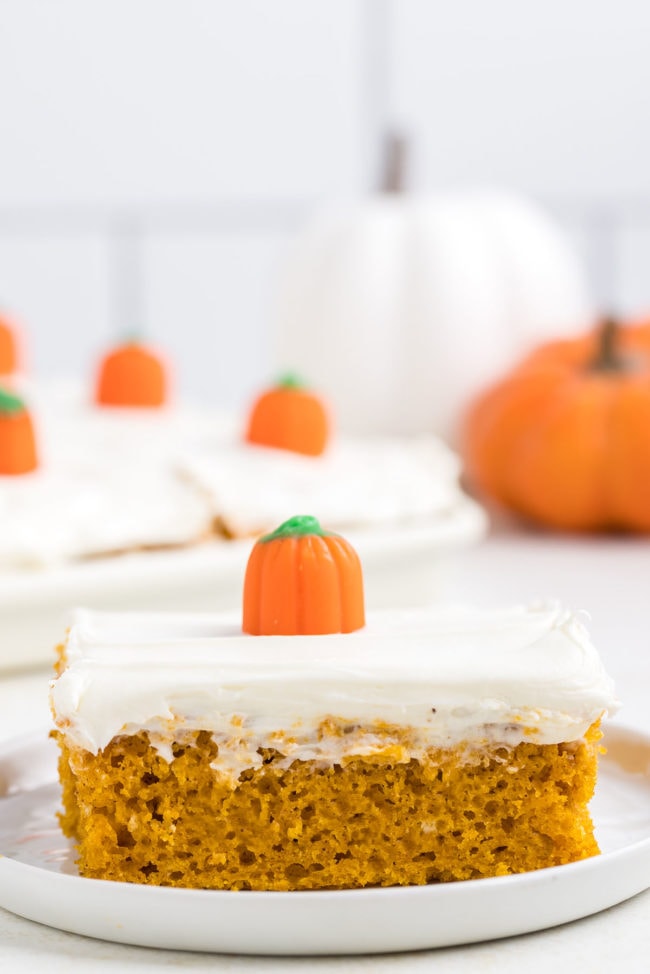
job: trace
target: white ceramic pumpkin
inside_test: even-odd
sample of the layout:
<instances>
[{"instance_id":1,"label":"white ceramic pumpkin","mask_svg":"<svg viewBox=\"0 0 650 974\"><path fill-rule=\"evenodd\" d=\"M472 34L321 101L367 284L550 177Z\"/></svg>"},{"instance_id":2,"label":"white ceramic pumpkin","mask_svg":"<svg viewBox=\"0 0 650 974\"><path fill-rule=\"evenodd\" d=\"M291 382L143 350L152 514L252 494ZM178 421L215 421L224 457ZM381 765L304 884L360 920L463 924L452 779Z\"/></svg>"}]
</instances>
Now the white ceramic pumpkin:
<instances>
[{"instance_id":1,"label":"white ceramic pumpkin","mask_svg":"<svg viewBox=\"0 0 650 974\"><path fill-rule=\"evenodd\" d=\"M340 427L348 431L401 433L434 430L452 439L463 409L476 392L544 338L580 331L592 315L581 264L560 232L537 206L511 196L479 194L422 198L385 193L364 202L320 213L299 239L287 265L280 290L275 352L277 369L295 369L331 399Z\"/></svg>"}]
</instances>

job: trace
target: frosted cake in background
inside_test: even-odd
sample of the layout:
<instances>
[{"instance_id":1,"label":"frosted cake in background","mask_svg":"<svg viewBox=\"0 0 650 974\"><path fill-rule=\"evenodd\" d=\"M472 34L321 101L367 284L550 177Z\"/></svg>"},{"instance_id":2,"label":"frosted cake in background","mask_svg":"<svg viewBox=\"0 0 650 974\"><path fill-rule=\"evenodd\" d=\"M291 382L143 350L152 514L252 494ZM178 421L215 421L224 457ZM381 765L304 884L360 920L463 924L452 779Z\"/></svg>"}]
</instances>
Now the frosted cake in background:
<instances>
[{"instance_id":1,"label":"frosted cake in background","mask_svg":"<svg viewBox=\"0 0 650 974\"><path fill-rule=\"evenodd\" d=\"M457 457L434 435L396 439L329 437L315 451L242 433L241 421L220 414L156 401L153 405L91 403L79 389L64 385L40 387L22 383L21 394L32 416L38 450L38 466L21 476L0 476L0 516L7 529L0 533L0 568L7 570L43 567L133 551L193 545L203 541L244 538L263 532L295 510L315 510L334 527L347 528L410 525L453 518L458 508L468 503L459 486L460 466ZM300 401L289 420L300 423L305 401L317 398L294 385L278 396Z\"/></svg>"},{"instance_id":2,"label":"frosted cake in background","mask_svg":"<svg viewBox=\"0 0 650 974\"><path fill-rule=\"evenodd\" d=\"M155 369L137 389L137 404L113 374L101 394L121 398L120 403L101 401L79 386L17 382L23 426L32 423L34 451L27 464L0 475L0 518L6 529L0 532L0 670L46 662L69 605L84 604L97 609L228 609L239 602L238 582L247 554L246 538L261 533L297 510L315 510L335 528L351 531L366 561L369 604L422 604L440 596L451 554L483 537L487 523L481 508L461 492L458 460L434 435L402 440L337 438L315 397L294 383L262 395L247 420L161 400L160 373ZM133 382L133 368L142 366L142 352L131 343L117 359ZM16 424L2 423L0 415L0 462L10 454L2 430L17 432ZM152 404L142 403L142 388L149 385ZM313 417L322 436L314 451ZM294 407L301 402L312 404L305 411Z\"/></svg>"}]
</instances>

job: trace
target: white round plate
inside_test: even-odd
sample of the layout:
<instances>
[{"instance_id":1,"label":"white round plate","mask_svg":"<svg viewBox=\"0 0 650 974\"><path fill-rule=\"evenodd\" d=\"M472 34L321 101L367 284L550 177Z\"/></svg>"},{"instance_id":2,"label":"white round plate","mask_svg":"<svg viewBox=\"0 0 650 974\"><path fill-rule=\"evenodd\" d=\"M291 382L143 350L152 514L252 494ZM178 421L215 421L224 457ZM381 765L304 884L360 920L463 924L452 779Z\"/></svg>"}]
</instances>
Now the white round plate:
<instances>
[{"instance_id":1,"label":"white round plate","mask_svg":"<svg viewBox=\"0 0 650 974\"><path fill-rule=\"evenodd\" d=\"M576 920L621 902L650 886L650 737L614 726L607 729L607 754L603 757L593 812L602 855L577 863L514 876L420 887L280 893L183 890L83 879L76 874L73 850L58 829L55 817L58 800L55 745L40 735L10 743L0 750L0 906L21 916L59 929L101 939L150 947L243 954L328 955L418 950L513 936Z\"/></svg>"},{"instance_id":2,"label":"white round plate","mask_svg":"<svg viewBox=\"0 0 650 974\"><path fill-rule=\"evenodd\" d=\"M82 606L97 609L153 611L215 611L240 609L244 571L252 545L252 539L209 543L175 550L136 552L46 568L0 573L0 672L53 663L53 647L62 637L70 609ZM443 597L445 576L453 553L479 541L486 533L488 519L480 506L464 496L444 518L346 532L346 536L356 548L363 563L367 605L371 608L423 605Z\"/></svg>"}]
</instances>

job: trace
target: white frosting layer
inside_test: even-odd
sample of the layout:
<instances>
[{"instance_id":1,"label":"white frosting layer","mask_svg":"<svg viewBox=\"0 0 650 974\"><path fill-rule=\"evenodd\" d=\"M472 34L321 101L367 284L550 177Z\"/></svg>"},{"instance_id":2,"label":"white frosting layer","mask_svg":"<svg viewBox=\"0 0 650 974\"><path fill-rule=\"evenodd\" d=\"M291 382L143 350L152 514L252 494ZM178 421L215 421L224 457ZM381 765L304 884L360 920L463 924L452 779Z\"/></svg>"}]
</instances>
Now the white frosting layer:
<instances>
[{"instance_id":1,"label":"white frosting layer","mask_svg":"<svg viewBox=\"0 0 650 974\"><path fill-rule=\"evenodd\" d=\"M173 459L180 451L180 443L199 442L199 435L206 436L207 421L192 411L179 408L157 410L101 409L84 400L76 389L65 386L27 388L24 393L34 417L40 461L39 469L26 476L0 478L0 569L44 567L81 558L152 546L186 544L205 537L211 529L212 511L206 492L189 482ZM221 429L223 425L216 416L210 428Z\"/></svg>"},{"instance_id":2,"label":"white frosting layer","mask_svg":"<svg viewBox=\"0 0 650 974\"><path fill-rule=\"evenodd\" d=\"M341 437L320 457L309 457L285 451L247 445L234 440L222 444L218 450L197 452L184 458L183 466L188 476L203 487L211 498L215 512L234 535L254 535L282 522L298 512L315 512L322 522L334 528L391 522L407 518L441 517L452 512L462 497L458 484L460 465L457 457L439 440L431 435L403 439L379 438L354 439Z\"/></svg>"},{"instance_id":3,"label":"white frosting layer","mask_svg":"<svg viewBox=\"0 0 650 974\"><path fill-rule=\"evenodd\" d=\"M107 554L138 548L184 544L206 537L210 529L211 515L205 496L161 466L119 466L101 469L80 465L64 469L50 468L38 474L3 483L0 492L0 520L2 527L0 546L0 568L23 568L42 567L62 561Z\"/></svg>"},{"instance_id":4,"label":"white frosting layer","mask_svg":"<svg viewBox=\"0 0 650 974\"><path fill-rule=\"evenodd\" d=\"M160 410L109 409L95 407L72 388L25 390L35 418L42 466L30 476L0 478L0 569L35 567L141 547L192 543L211 532L215 523L223 523L234 536L248 536L270 530L297 513L313 514L331 529L382 524L420 518L445 519L465 500L458 486L458 458L433 436L406 440L340 440L323 457L315 458L245 445L232 421L222 415L177 407Z\"/></svg>"},{"instance_id":5,"label":"white frosting layer","mask_svg":"<svg viewBox=\"0 0 650 974\"><path fill-rule=\"evenodd\" d=\"M408 729L411 743L404 760L428 746L481 745L490 742L558 743L579 740L602 713L616 709L613 687L580 619L553 604L494 611L454 608L375 614L362 631L345 635L301 637L254 637L241 634L237 618L221 616L141 615L78 612L67 641L68 669L52 684L51 703L56 722L71 743L95 753L118 735L147 730L168 758L170 741L199 728L212 732L219 747L219 763L234 774L261 761L256 748L275 746L291 760L297 757L339 762L348 754L370 753L378 744L371 730L376 721ZM318 730L327 718L347 727L347 733L332 738Z\"/></svg>"}]
</instances>

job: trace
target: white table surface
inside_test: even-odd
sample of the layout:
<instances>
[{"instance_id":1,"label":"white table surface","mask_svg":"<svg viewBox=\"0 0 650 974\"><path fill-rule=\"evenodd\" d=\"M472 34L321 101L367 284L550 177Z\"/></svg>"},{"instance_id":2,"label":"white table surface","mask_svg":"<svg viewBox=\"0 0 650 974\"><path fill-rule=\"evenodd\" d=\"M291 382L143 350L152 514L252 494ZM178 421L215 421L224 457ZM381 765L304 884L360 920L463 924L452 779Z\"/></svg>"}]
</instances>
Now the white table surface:
<instances>
[{"instance_id":1,"label":"white table surface","mask_svg":"<svg viewBox=\"0 0 650 974\"><path fill-rule=\"evenodd\" d=\"M97 971L144 972L173 968L191 971L248 972L399 972L528 972L624 972L646 974L650 969L650 890L601 914L557 928L508 940L428 952L372 957L300 959L214 956L133 948L77 937L31 923L0 910L0 971L14 974L44 970L53 974ZM650 540L556 538L501 529L478 548L460 557L449 583L449 595L456 601L503 604L543 597L557 597L572 608L585 608L592 614L592 633L616 685L624 705L617 721L650 732ZM49 718L46 700L49 673L36 672L0 680L0 741L47 724Z\"/></svg>"}]
</instances>

